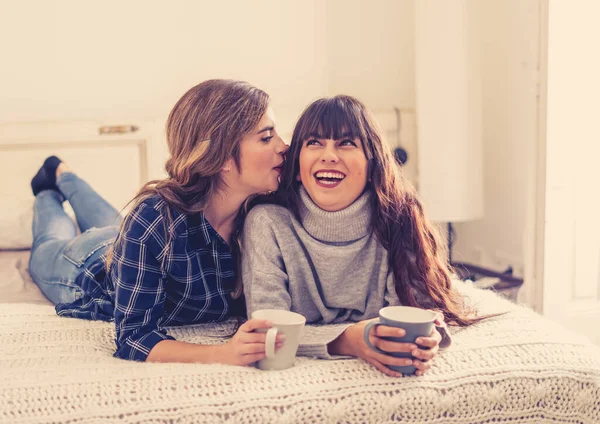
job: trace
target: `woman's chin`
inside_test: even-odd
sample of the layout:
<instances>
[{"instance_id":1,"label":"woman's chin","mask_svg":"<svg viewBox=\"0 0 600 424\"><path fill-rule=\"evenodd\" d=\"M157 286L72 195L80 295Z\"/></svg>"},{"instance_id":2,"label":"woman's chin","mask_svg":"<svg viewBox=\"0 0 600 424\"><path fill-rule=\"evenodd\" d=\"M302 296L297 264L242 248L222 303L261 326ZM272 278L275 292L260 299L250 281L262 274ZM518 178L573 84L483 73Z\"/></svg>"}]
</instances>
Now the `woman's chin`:
<instances>
[{"instance_id":1,"label":"woman's chin","mask_svg":"<svg viewBox=\"0 0 600 424\"><path fill-rule=\"evenodd\" d=\"M278 190L278 184L274 184L261 190L254 194L264 195L267 194L270 194Z\"/></svg>"}]
</instances>

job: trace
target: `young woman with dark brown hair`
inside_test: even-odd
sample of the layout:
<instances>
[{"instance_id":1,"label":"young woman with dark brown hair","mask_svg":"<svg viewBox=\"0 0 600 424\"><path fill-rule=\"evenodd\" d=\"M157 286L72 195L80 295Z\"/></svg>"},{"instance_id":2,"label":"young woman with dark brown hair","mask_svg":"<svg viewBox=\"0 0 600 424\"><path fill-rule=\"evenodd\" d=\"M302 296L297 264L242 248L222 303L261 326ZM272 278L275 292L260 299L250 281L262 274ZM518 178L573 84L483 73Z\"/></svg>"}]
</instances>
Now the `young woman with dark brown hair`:
<instances>
[{"instance_id":1,"label":"young woman with dark brown hair","mask_svg":"<svg viewBox=\"0 0 600 424\"><path fill-rule=\"evenodd\" d=\"M452 287L449 269L433 226L427 220L415 191L405 180L378 125L364 105L348 95L317 100L304 111L295 127L279 190L275 195L257 200L258 204L247 214L242 240L242 275L249 316L256 309L287 309L305 315L309 324L298 354L328 358L333 354L361 357L388 375L400 375L385 365L416 366L418 376L428 369L439 348L451 344L444 321L454 326L466 326L478 321L464 305L461 297ZM371 350L362 337L368 320L378 317L378 310L388 305L405 305L439 311L435 327L430 337L422 337L416 345L389 341L382 338L403 336L398 328L379 326L370 335L371 343L386 352L411 352L416 359L396 358Z\"/></svg>"},{"instance_id":2,"label":"young woman with dark brown hair","mask_svg":"<svg viewBox=\"0 0 600 424\"><path fill-rule=\"evenodd\" d=\"M265 357L264 335L252 331L271 326L267 321L251 320L243 324L228 343L218 346L204 346L174 340L164 328L170 326L220 321L232 316L245 315L236 267L239 251L236 240L236 232L240 225L238 214L242 204L251 196L276 190L287 147L276 132L274 117L266 93L246 83L227 80L210 80L193 87L174 106L167 121L166 132L170 156L165 165L168 178L147 183L132 201L132 209L124 219L88 185L56 157L49 157L31 182L35 197L32 251L29 270L34 280L62 316L115 321L117 358L144 361L197 362L247 365ZM63 210L62 203L66 199L72 204L82 235L76 235L75 225Z\"/></svg>"}]
</instances>

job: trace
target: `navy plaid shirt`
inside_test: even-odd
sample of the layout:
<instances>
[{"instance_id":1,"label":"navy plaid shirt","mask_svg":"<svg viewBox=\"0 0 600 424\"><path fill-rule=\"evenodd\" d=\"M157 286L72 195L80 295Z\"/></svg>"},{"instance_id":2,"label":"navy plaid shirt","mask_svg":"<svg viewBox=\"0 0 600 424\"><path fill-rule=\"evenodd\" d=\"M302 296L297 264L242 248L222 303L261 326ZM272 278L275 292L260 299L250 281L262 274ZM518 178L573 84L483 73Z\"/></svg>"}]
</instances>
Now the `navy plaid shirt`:
<instances>
[{"instance_id":1,"label":"navy plaid shirt","mask_svg":"<svg viewBox=\"0 0 600 424\"><path fill-rule=\"evenodd\" d=\"M171 339L164 327L169 326L220 321L234 315L243 316L243 299L234 300L231 296L235 284L234 259L228 245L201 214L186 215L170 207L172 221L168 231L171 238L167 249L164 222L168 205L160 197L154 196L138 205L129 215L126 230L119 235L114 245L110 272L106 272L104 256L85 267L75 282L83 289L84 296L72 303L56 305L58 315L90 319L115 320L117 349L114 356L125 359L144 361L153 347L162 340Z\"/></svg>"}]
</instances>

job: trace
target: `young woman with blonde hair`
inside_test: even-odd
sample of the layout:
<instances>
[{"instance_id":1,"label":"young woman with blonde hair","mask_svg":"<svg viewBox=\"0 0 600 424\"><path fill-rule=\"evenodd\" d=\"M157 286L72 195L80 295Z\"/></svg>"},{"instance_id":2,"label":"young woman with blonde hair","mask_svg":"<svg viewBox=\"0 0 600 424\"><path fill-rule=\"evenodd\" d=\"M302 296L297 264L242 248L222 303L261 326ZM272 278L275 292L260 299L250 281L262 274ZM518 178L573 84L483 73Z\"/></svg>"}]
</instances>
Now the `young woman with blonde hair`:
<instances>
[{"instance_id":1,"label":"young woman with blonde hair","mask_svg":"<svg viewBox=\"0 0 600 424\"><path fill-rule=\"evenodd\" d=\"M317 100L304 111L295 128L278 192L273 196L258 198L255 203L272 203L255 205L247 215L242 240L242 276L249 315L257 309L287 309L304 315L309 324L298 354L327 358L336 355L361 357L388 375L399 376L387 366L415 366L417 376L428 370L438 350L450 344L450 336L443 321L455 326L466 326L478 321L452 286L448 264L434 227L428 221L416 193L402 175L377 123L363 104L349 95ZM416 344L393 342L386 338L404 336L403 330L381 325L370 333L370 342L384 352L410 352L414 358L398 358L370 349L364 341L363 331L369 319L377 318L379 309L391 305L415 306L439 312L434 329L428 337L418 338Z\"/></svg>"},{"instance_id":2,"label":"young woman with blonde hair","mask_svg":"<svg viewBox=\"0 0 600 424\"><path fill-rule=\"evenodd\" d=\"M166 133L170 156L164 167L169 177L147 183L133 199L131 212L122 220L116 211L56 157L49 157L31 182L35 196L33 231L34 240L30 262L30 273L45 295L55 304L58 315L90 319L114 320L116 329L116 357L138 361L211 362L246 365L265 357L264 334L252 332L258 328L268 328L271 324L265 321L251 320L242 325L230 341L222 346L205 346L177 341L167 334L166 326L213 322L245 314L237 270L239 253L235 234L240 225L237 212L250 196L276 190L287 147L276 132L274 117L266 93L246 83L228 80L210 80L193 87L174 106L167 121ZM61 206L65 198L73 206L82 235L76 235L76 228Z\"/></svg>"}]
</instances>

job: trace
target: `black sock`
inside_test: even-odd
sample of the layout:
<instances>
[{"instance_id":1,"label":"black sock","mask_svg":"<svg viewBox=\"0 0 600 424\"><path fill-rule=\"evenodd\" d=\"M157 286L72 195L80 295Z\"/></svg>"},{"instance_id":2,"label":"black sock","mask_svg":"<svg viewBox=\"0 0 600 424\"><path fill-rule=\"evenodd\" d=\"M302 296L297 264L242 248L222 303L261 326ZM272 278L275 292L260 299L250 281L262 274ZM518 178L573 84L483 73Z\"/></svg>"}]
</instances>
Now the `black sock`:
<instances>
[{"instance_id":1,"label":"black sock","mask_svg":"<svg viewBox=\"0 0 600 424\"><path fill-rule=\"evenodd\" d=\"M54 190L58 191L58 189L54 182L50 181L45 170L44 166L42 166L34 177L31 181L31 186L34 196L40 192L44 190Z\"/></svg>"},{"instance_id":2,"label":"black sock","mask_svg":"<svg viewBox=\"0 0 600 424\"><path fill-rule=\"evenodd\" d=\"M44 162L43 167L46 173L46 177L54 186L56 183L56 171L58 167L62 161L58 157L54 156L49 156Z\"/></svg>"}]
</instances>

